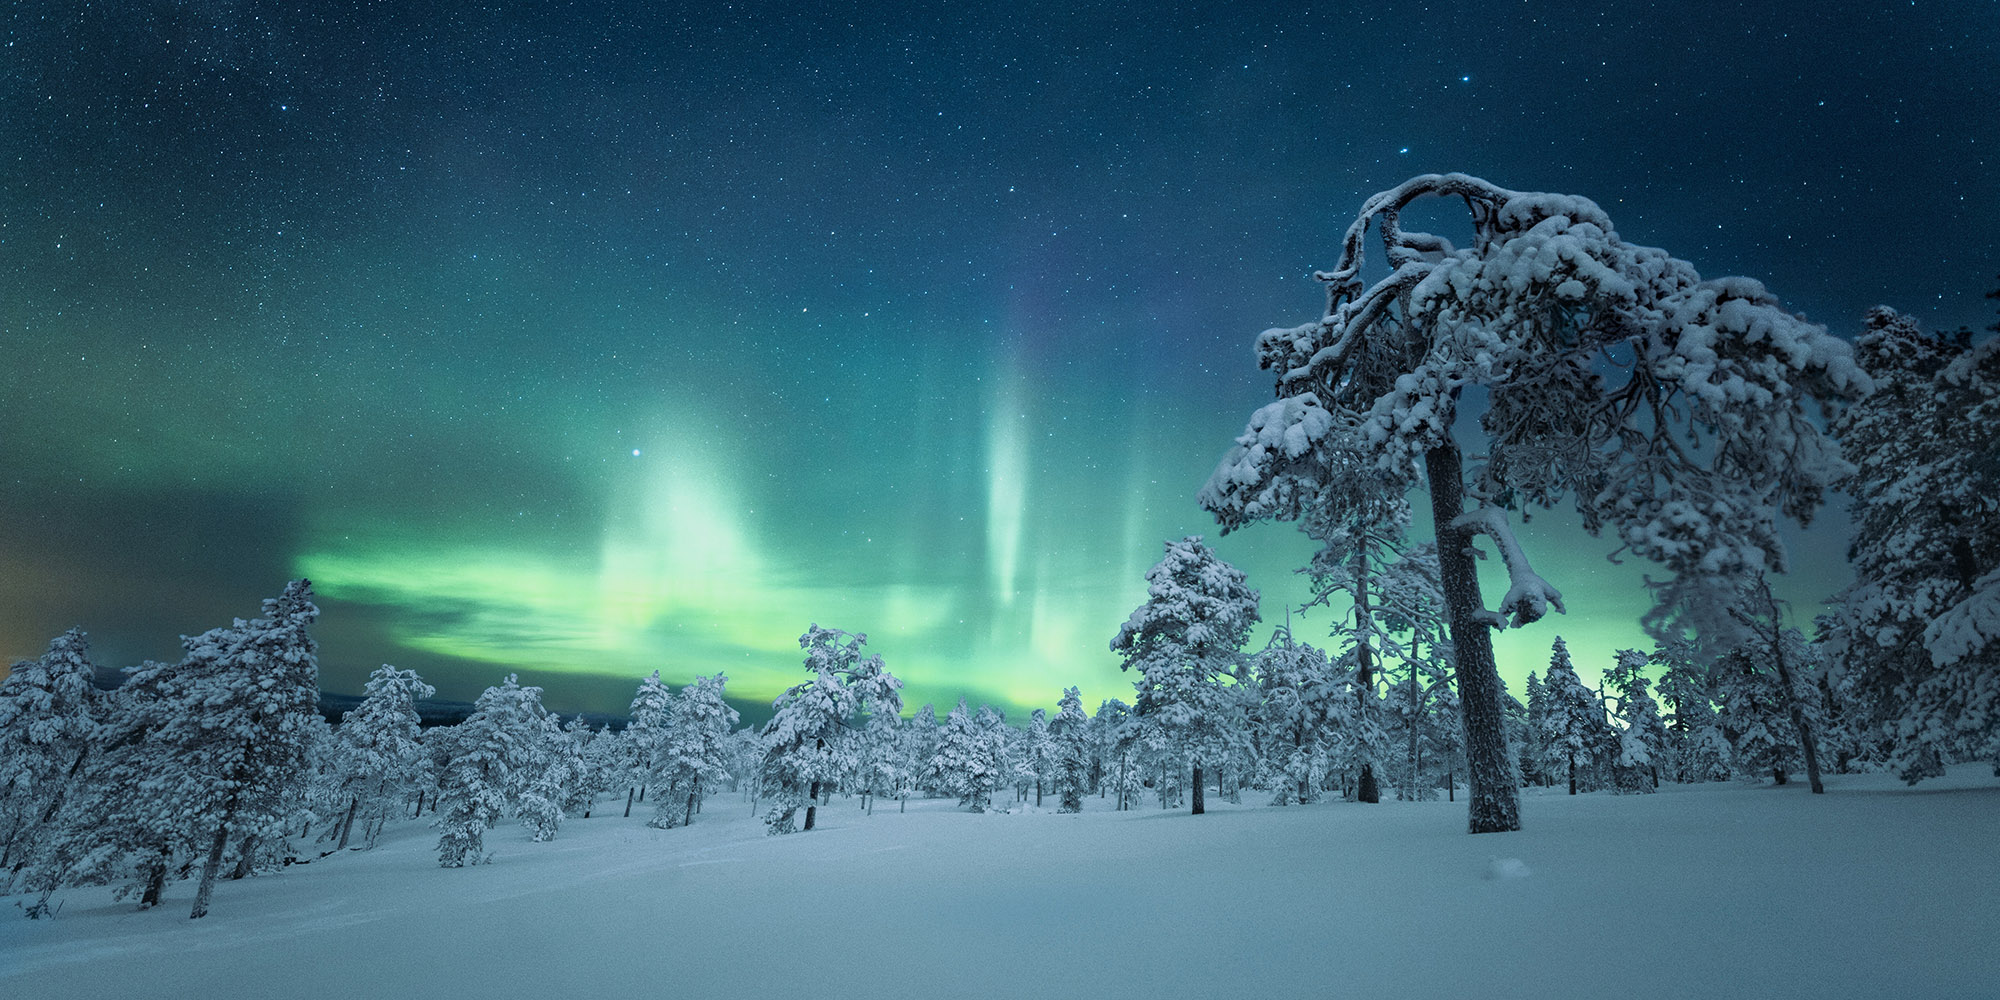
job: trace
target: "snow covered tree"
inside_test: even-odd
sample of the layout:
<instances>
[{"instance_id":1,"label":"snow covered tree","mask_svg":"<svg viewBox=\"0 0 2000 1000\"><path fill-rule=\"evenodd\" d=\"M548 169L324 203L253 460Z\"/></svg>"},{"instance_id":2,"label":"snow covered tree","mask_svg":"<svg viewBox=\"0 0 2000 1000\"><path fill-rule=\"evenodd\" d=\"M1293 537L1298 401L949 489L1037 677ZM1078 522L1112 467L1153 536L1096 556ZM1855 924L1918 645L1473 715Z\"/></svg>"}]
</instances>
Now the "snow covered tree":
<instances>
[{"instance_id":1,"label":"snow covered tree","mask_svg":"<svg viewBox=\"0 0 2000 1000\"><path fill-rule=\"evenodd\" d=\"M123 881L114 898L138 892L141 910L159 904L175 861L194 849L197 832L186 820L173 782L159 780L173 769L172 746L153 738L170 708L164 692L178 688L168 680L188 668L187 661L173 664L150 661L125 670L128 679L110 694L110 710L100 730L100 747L79 783L21 874L23 887L42 895L28 910L30 916L47 914L49 895L63 886L91 881Z\"/></svg>"},{"instance_id":2,"label":"snow covered tree","mask_svg":"<svg viewBox=\"0 0 2000 1000\"><path fill-rule=\"evenodd\" d=\"M1550 783L1543 767L1544 751L1542 729L1547 713L1546 684L1531 671L1526 680L1526 724L1523 734L1523 746L1519 757L1524 784L1546 786Z\"/></svg>"},{"instance_id":3,"label":"snow covered tree","mask_svg":"<svg viewBox=\"0 0 2000 1000\"><path fill-rule=\"evenodd\" d=\"M1593 763L1597 728L1602 722L1601 704L1582 683L1574 669L1563 641L1559 635L1554 641L1552 659L1543 679L1545 706L1542 727L1543 761L1553 774L1567 774L1569 794L1578 794L1578 767L1587 768Z\"/></svg>"},{"instance_id":4,"label":"snow covered tree","mask_svg":"<svg viewBox=\"0 0 2000 1000\"><path fill-rule=\"evenodd\" d=\"M907 771L908 760L906 756L900 716L878 713L869 716L859 739L860 747L856 781L863 797L863 809L871 816L877 799L885 792L894 797L900 797L901 791L911 786L913 780Z\"/></svg>"},{"instance_id":5,"label":"snow covered tree","mask_svg":"<svg viewBox=\"0 0 2000 1000\"><path fill-rule=\"evenodd\" d=\"M1129 707L1119 699L1105 699L1091 719L1093 739L1104 762L1102 778L1116 797L1116 810L1123 811L1132 808L1139 792L1143 789L1144 773L1137 759L1138 728Z\"/></svg>"},{"instance_id":6,"label":"snow covered tree","mask_svg":"<svg viewBox=\"0 0 2000 1000\"><path fill-rule=\"evenodd\" d=\"M1686 783L1725 780L1732 772L1730 745L1720 729L1710 691L1709 669L1698 660L1694 645L1684 637L1672 637L1656 645L1650 661L1660 672L1659 696L1670 709L1665 719L1672 761L1673 780Z\"/></svg>"},{"instance_id":7,"label":"snow covered tree","mask_svg":"<svg viewBox=\"0 0 2000 1000\"><path fill-rule=\"evenodd\" d=\"M501 686L487 688L476 701L473 714L456 726L433 732L444 757L439 785L440 867L454 868L482 864L490 859L483 846L483 834L510 812L518 814L521 798L546 766L540 688L519 686L517 675L510 675ZM535 821L544 820L539 800L530 808L531 830Z\"/></svg>"},{"instance_id":8,"label":"snow covered tree","mask_svg":"<svg viewBox=\"0 0 2000 1000\"><path fill-rule=\"evenodd\" d=\"M972 812L984 812L991 803L992 792L1000 785L999 748L986 728L968 709L962 697L940 727L934 753L926 766L925 776L928 783L943 793L958 798L959 804Z\"/></svg>"},{"instance_id":9,"label":"snow covered tree","mask_svg":"<svg viewBox=\"0 0 2000 1000\"><path fill-rule=\"evenodd\" d=\"M728 777L728 737L740 714L723 699L727 676L719 673L711 677L699 676L675 698L668 716L664 767L653 775L652 784L660 791L655 816L648 824L662 829L691 824L705 790L704 781L712 786Z\"/></svg>"},{"instance_id":10,"label":"snow covered tree","mask_svg":"<svg viewBox=\"0 0 2000 1000\"><path fill-rule=\"evenodd\" d=\"M1054 774L1056 763L1056 750L1050 734L1048 714L1045 709L1037 708L1032 711L1024 745L1024 754L1035 789L1035 803L1037 808L1041 808L1045 787Z\"/></svg>"},{"instance_id":11,"label":"snow covered tree","mask_svg":"<svg viewBox=\"0 0 2000 1000\"><path fill-rule=\"evenodd\" d=\"M1331 629L1343 659L1350 658L1357 683L1355 711L1365 719L1374 709L1379 653L1394 647L1384 615L1397 609L1382 606L1401 595L1393 582L1382 579L1382 568L1393 559L1410 523L1408 478L1378 469L1361 446L1353 419L1335 426L1324 408L1308 412L1281 404L1272 412L1261 411L1252 418L1252 428L1225 457L1197 496L1203 507L1213 513L1225 534L1260 520L1292 520L1321 546L1305 568L1313 583L1313 605L1347 605ZM1361 754L1356 799L1362 802L1379 802L1375 754ZM1283 434L1303 420L1321 432L1311 441L1295 430L1289 439Z\"/></svg>"},{"instance_id":12,"label":"snow covered tree","mask_svg":"<svg viewBox=\"0 0 2000 1000\"><path fill-rule=\"evenodd\" d=\"M1403 749L1394 769L1398 798L1413 801L1432 799L1452 778L1458 753L1457 701L1451 687L1446 664L1412 662L1410 670L1391 687L1385 706L1390 739Z\"/></svg>"},{"instance_id":13,"label":"snow covered tree","mask_svg":"<svg viewBox=\"0 0 2000 1000\"><path fill-rule=\"evenodd\" d=\"M588 766L580 747L554 714L547 714L540 717L538 738L531 739L533 752L523 764L528 775L517 798L517 812L536 843L554 839L561 823L569 815L565 805L575 796L575 787L584 780Z\"/></svg>"},{"instance_id":14,"label":"snow covered tree","mask_svg":"<svg viewBox=\"0 0 2000 1000\"><path fill-rule=\"evenodd\" d=\"M420 742L421 728L415 702L434 696L436 688L422 681L416 672L385 664L372 673L364 685L364 701L344 717L334 734L331 762L336 776L335 806L342 814L335 850L345 850L357 820L361 821L366 846L373 848L382 823L392 815L408 812L407 799L434 779L429 773L429 756Z\"/></svg>"},{"instance_id":15,"label":"snow covered tree","mask_svg":"<svg viewBox=\"0 0 2000 1000\"><path fill-rule=\"evenodd\" d=\"M658 670L642 681L628 710L629 722L621 734L630 773L626 812L628 818L634 794L638 794L638 801L644 802L644 788L651 782L651 776L660 770L667 754L667 725L673 702L672 692L662 681Z\"/></svg>"},{"instance_id":16,"label":"snow covered tree","mask_svg":"<svg viewBox=\"0 0 2000 1000\"><path fill-rule=\"evenodd\" d=\"M1562 605L1560 592L1533 571L1511 528L1512 512L1573 501L1587 531L1611 530L1622 547L1660 563L1674 575L1658 594L1663 604L1683 608L1715 590L1714 581L1785 564L1775 518L1807 519L1843 466L1807 413L1809 402L1853 395L1868 386L1844 343L1781 309L1760 284L1740 277L1704 282L1688 263L1618 239L1605 212L1585 197L1508 191L1466 174L1422 175L1370 198L1346 232L1338 266L1318 276L1329 288L1326 313L1303 327L1267 330L1258 340L1259 364L1276 375L1277 401L1257 411L1225 465L1242 470L1237 490L1256 495L1278 474L1318 481L1314 458L1329 441L1359 442L1380 475L1426 482L1465 723L1471 833L1519 829L1518 792L1505 738L1499 681L1488 629L1529 624ZM1439 236L1402 230L1401 211L1424 195L1458 198L1469 211L1474 245L1458 249ZM1483 606L1471 543L1479 534L1491 538L1508 571L1510 587L1494 611ZM1483 459L1467 469L1453 428L1468 387L1488 401L1478 425ZM1377 228L1391 273L1370 287L1361 280L1370 225Z\"/></svg>"},{"instance_id":17,"label":"snow covered tree","mask_svg":"<svg viewBox=\"0 0 2000 1000\"><path fill-rule=\"evenodd\" d=\"M1853 674L1856 695L1891 742L1889 766L1910 783L1941 774L1944 762L1965 753L2000 753L2000 682L2000 534L2000 338L1973 345L1968 334L1943 338L1922 332L1913 321L1883 306L1871 311L1855 346L1861 366L1875 379L1875 391L1847 410L1833 426L1858 469L1842 485L1854 498L1852 514L1856 529L1848 554L1856 580L1843 594L1825 639L1837 674Z\"/></svg>"},{"instance_id":18,"label":"snow covered tree","mask_svg":"<svg viewBox=\"0 0 2000 1000\"><path fill-rule=\"evenodd\" d=\"M1758 656L1749 647L1737 647L1724 654L1715 665L1714 688L1720 704L1716 722L1731 747L1731 760L1739 777L1754 779L1769 776L1778 784L1787 784L1789 773L1800 765L1801 754L1796 731L1787 716L1787 702L1776 675L1760 665Z\"/></svg>"},{"instance_id":19,"label":"snow covered tree","mask_svg":"<svg viewBox=\"0 0 2000 1000\"><path fill-rule=\"evenodd\" d=\"M1812 794L1823 794L1816 727L1819 717L1818 693L1807 665L1813 656L1796 630L1784 628L1779 604L1772 594L1767 579L1759 572L1752 582L1740 588L1741 601L1727 610L1750 633L1749 645L1759 650L1761 659L1777 677L1779 695L1796 734Z\"/></svg>"},{"instance_id":20,"label":"snow covered tree","mask_svg":"<svg viewBox=\"0 0 2000 1000\"><path fill-rule=\"evenodd\" d=\"M1344 721L1353 715L1345 687L1337 682L1336 673L1324 652L1308 644L1295 643L1289 628L1279 628L1268 646L1252 660L1252 677L1260 695L1253 719L1263 769L1262 780L1273 793L1273 805L1314 802L1331 761L1330 745Z\"/></svg>"},{"instance_id":21,"label":"snow covered tree","mask_svg":"<svg viewBox=\"0 0 2000 1000\"><path fill-rule=\"evenodd\" d=\"M907 797L929 787L925 772L938 747L939 737L939 725L933 705L925 703L908 722L898 727L898 781L894 791L899 801L899 811L906 811Z\"/></svg>"},{"instance_id":22,"label":"snow covered tree","mask_svg":"<svg viewBox=\"0 0 2000 1000\"><path fill-rule=\"evenodd\" d=\"M1650 694L1650 681L1642 672L1652 659L1645 653L1628 649L1618 651L1614 667L1604 673L1604 687L1618 691L1616 715L1624 725L1615 732L1615 753L1612 759L1614 787L1621 792L1652 792L1658 788L1660 767L1668 752L1669 741L1657 704Z\"/></svg>"},{"instance_id":23,"label":"snow covered tree","mask_svg":"<svg viewBox=\"0 0 2000 1000\"><path fill-rule=\"evenodd\" d=\"M582 713L576 713L563 728L564 735L571 745L570 753L574 754L574 775L562 808L566 814L588 819L598 796L604 792L604 768L600 753L594 749L600 734L608 740L615 738L608 734L591 730Z\"/></svg>"},{"instance_id":24,"label":"snow covered tree","mask_svg":"<svg viewBox=\"0 0 2000 1000\"><path fill-rule=\"evenodd\" d=\"M760 777L762 790L773 802L765 818L770 834L794 833L794 816L801 806L806 810L803 831L813 829L820 793L852 769L856 754L847 722L859 712L901 714L900 680L885 671L880 654L862 657L866 634L823 628L814 623L798 642L807 652L805 665L812 679L794 686L774 702L775 714L764 730L767 749Z\"/></svg>"},{"instance_id":25,"label":"snow covered tree","mask_svg":"<svg viewBox=\"0 0 2000 1000\"><path fill-rule=\"evenodd\" d=\"M162 679L159 690L163 711L147 739L165 748L169 770L159 778L173 786L171 796L205 852L191 918L205 916L230 843L236 842L240 857L252 857L260 838L280 834L305 786L310 735L318 718L318 672L315 643L306 630L318 617L308 580L292 580L278 598L265 600L263 616L182 640L187 655L181 668Z\"/></svg>"},{"instance_id":26,"label":"snow covered tree","mask_svg":"<svg viewBox=\"0 0 2000 1000\"><path fill-rule=\"evenodd\" d=\"M1058 715L1048 723L1049 754L1055 793L1059 801L1058 812L1077 813L1081 811L1084 796L1087 790L1090 752L1088 731L1090 719L1083 710L1078 687L1065 688L1058 707Z\"/></svg>"},{"instance_id":27,"label":"snow covered tree","mask_svg":"<svg viewBox=\"0 0 2000 1000\"><path fill-rule=\"evenodd\" d=\"M1229 715L1230 702L1222 696L1222 681L1236 672L1239 649L1258 619L1257 592L1246 587L1244 575L1215 555L1196 535L1165 543L1165 557L1147 573L1149 599L1133 611L1110 644L1122 659L1121 669L1137 669L1137 713L1153 719L1173 743L1187 752L1192 770L1192 814L1203 813L1203 762L1225 754L1227 742L1241 733L1240 723Z\"/></svg>"},{"instance_id":28,"label":"snow covered tree","mask_svg":"<svg viewBox=\"0 0 2000 1000\"><path fill-rule=\"evenodd\" d=\"M94 687L95 669L84 632L73 628L52 640L46 653L37 659L16 662L0 686L0 872L12 872L27 862L43 839L53 831L55 819L91 760L108 700Z\"/></svg>"}]
</instances>

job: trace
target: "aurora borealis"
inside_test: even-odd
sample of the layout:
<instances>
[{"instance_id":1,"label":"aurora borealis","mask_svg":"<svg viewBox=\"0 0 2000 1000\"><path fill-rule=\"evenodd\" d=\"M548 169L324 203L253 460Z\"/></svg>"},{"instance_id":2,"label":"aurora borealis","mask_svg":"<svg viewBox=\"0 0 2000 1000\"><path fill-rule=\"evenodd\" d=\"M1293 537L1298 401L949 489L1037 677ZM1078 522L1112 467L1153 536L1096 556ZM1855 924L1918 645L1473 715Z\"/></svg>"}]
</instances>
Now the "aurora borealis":
<instances>
[{"instance_id":1,"label":"aurora borealis","mask_svg":"<svg viewBox=\"0 0 2000 1000\"><path fill-rule=\"evenodd\" d=\"M1710 275L1749 274L1839 333L1884 301L1940 328L1986 325L2000 239L1991 150L2000 139L2000 33L1983 4L1597 7L1547 3L1393 6L841 4L317 5L163 1L96 7L30 0L0 19L0 657L33 657L61 628L82 625L106 666L178 656L176 637L251 614L291 576L315 580L324 686L349 693L380 662L414 669L458 700L517 670L560 710L622 711L638 677L728 673L733 697L764 701L800 677L797 637L810 622L868 633L910 702L1051 705L1073 683L1090 704L1131 691L1107 647L1167 537L1217 533L1192 496L1269 386L1248 346L1259 329L1307 321L1324 301L1312 280L1362 199L1415 173L1461 169L1516 189L1579 192L1604 204L1627 240L1666 247ZM1619 646L1642 645L1640 566L1614 566L1557 511L1531 528L1537 567L1570 596L1569 616L1499 637L1503 674L1516 685L1562 633L1587 676ZM1264 593L1267 623L1301 600L1305 540L1276 524L1217 542ZM1840 527L1808 535L1786 590L1803 611L1842 583ZM1324 634L1323 612L1295 620L1303 639Z\"/></svg>"}]
</instances>

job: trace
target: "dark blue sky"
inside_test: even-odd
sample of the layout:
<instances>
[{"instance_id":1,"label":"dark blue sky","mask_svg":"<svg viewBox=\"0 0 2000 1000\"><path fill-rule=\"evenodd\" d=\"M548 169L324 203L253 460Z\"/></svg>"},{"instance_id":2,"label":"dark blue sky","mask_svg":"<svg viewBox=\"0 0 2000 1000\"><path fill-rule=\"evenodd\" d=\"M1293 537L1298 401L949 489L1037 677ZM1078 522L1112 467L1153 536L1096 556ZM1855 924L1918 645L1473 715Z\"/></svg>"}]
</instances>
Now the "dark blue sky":
<instances>
[{"instance_id":1,"label":"dark blue sky","mask_svg":"<svg viewBox=\"0 0 2000 1000\"><path fill-rule=\"evenodd\" d=\"M1586 194L1607 208L1625 239L1664 247L1710 275L1749 274L1839 333L1884 301L1939 327L1986 325L2000 251L1992 149L2000 140L2000 24L1990 4L1314 5L1267 12L1235 4L549 5L122 3L107 9L29 0L0 20L0 656L32 656L62 627L83 625L110 666L177 655L176 638L251 612L292 575L316 579L326 686L350 691L381 661L415 668L461 699L517 668L562 707L621 708L638 676L729 672L734 694L765 699L797 674L796 638L810 621L865 632L921 700L1052 704L1066 683L1093 699L1128 693L1107 647L1166 537L1213 530L1191 496L1269 386L1248 348L1259 329L1309 320L1323 302L1312 281L1363 197L1419 172L1464 170L1513 188ZM1538 669L1560 631L1585 669L1639 638L1637 571L1606 566L1550 517L1544 573L1579 596L1568 618L1503 638L1504 675ZM1277 525L1223 540L1281 618L1303 544ZM1840 537L1830 527L1809 538L1791 594L1806 602L1840 586Z\"/></svg>"}]
</instances>

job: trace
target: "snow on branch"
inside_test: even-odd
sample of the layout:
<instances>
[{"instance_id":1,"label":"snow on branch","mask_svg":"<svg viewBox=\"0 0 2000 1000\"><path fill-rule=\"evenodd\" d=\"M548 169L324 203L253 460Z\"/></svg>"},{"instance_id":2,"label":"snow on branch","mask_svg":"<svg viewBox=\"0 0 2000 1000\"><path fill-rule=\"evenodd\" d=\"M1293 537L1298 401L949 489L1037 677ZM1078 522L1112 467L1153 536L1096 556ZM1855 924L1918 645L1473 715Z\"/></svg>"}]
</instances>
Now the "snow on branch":
<instances>
[{"instance_id":1,"label":"snow on branch","mask_svg":"<svg viewBox=\"0 0 2000 1000\"><path fill-rule=\"evenodd\" d=\"M1501 601L1498 612L1483 612L1481 616L1497 628L1508 627L1507 615L1512 615L1512 627L1521 627L1539 620L1552 608L1559 613L1566 613L1560 592L1534 571L1514 535L1502 508L1482 506L1456 517L1450 526L1471 535L1483 534L1493 539L1509 575L1510 587Z\"/></svg>"}]
</instances>

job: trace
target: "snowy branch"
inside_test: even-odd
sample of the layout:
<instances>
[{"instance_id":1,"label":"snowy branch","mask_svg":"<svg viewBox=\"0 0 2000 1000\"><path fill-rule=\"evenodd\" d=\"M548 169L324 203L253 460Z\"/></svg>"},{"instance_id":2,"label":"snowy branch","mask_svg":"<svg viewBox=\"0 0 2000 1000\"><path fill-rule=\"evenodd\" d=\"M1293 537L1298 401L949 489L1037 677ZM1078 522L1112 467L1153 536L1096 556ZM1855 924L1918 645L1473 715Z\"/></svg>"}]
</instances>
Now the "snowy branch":
<instances>
[{"instance_id":1,"label":"snowy branch","mask_svg":"<svg viewBox=\"0 0 2000 1000\"><path fill-rule=\"evenodd\" d=\"M1483 534L1493 539L1509 575L1510 587L1500 603L1498 612L1486 612L1487 620L1497 628L1508 627L1506 616L1512 615L1512 627L1520 627L1540 620L1551 607L1559 613L1566 613L1560 592L1534 571L1517 541L1501 507L1482 506L1457 517L1450 526L1471 535Z\"/></svg>"}]
</instances>

